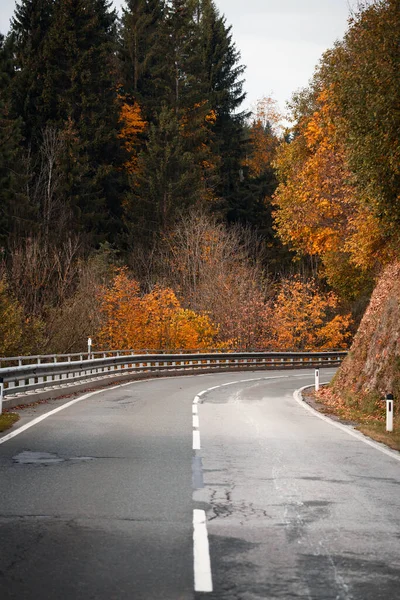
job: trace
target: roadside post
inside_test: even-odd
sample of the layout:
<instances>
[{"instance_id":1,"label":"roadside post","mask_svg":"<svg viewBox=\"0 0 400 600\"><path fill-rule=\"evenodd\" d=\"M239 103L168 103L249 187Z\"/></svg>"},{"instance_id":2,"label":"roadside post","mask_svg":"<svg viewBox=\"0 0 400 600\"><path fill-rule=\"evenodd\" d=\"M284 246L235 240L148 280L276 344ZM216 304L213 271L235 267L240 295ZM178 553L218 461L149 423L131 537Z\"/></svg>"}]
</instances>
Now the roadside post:
<instances>
[{"instance_id":1,"label":"roadside post","mask_svg":"<svg viewBox=\"0 0 400 600\"><path fill-rule=\"evenodd\" d=\"M391 432L393 431L393 420L394 402L394 398L393 394L389 393L387 394L386 395L386 431Z\"/></svg>"},{"instance_id":2,"label":"roadside post","mask_svg":"<svg viewBox=\"0 0 400 600\"><path fill-rule=\"evenodd\" d=\"M3 378L0 378L0 416L2 413L2 407L4 391L4 383Z\"/></svg>"},{"instance_id":3,"label":"roadside post","mask_svg":"<svg viewBox=\"0 0 400 600\"><path fill-rule=\"evenodd\" d=\"M88 357L89 361L91 357L92 343L92 339L90 336L88 339Z\"/></svg>"},{"instance_id":4,"label":"roadside post","mask_svg":"<svg viewBox=\"0 0 400 600\"><path fill-rule=\"evenodd\" d=\"M319 369L316 369L315 372L315 391L318 392L319 390Z\"/></svg>"}]
</instances>

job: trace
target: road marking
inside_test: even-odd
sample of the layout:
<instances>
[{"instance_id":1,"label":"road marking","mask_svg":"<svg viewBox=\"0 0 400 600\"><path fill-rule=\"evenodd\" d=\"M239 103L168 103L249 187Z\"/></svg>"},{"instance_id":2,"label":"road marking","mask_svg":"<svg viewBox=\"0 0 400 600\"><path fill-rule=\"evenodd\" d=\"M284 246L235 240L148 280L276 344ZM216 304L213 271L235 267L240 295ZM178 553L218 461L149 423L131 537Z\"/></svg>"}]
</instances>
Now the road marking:
<instances>
[{"instance_id":1,"label":"road marking","mask_svg":"<svg viewBox=\"0 0 400 600\"><path fill-rule=\"evenodd\" d=\"M243 383L276 379L289 378L289 375L285 375L283 376L276 376L253 378L233 381L221 384L217 386L214 386L202 391L197 394L193 401L194 404L198 404L203 396L209 392L223 387ZM302 375L294 375L291 377L301 377L306 376L306 374ZM309 377L310 375L308 372L307 376Z\"/></svg>"},{"instance_id":2,"label":"road marking","mask_svg":"<svg viewBox=\"0 0 400 600\"><path fill-rule=\"evenodd\" d=\"M199 430L193 430L193 450L201 450L200 434Z\"/></svg>"},{"instance_id":3,"label":"road marking","mask_svg":"<svg viewBox=\"0 0 400 600\"><path fill-rule=\"evenodd\" d=\"M393 450L391 450L380 445L380 444L369 439L360 432L351 429L347 426L337 422L322 414L313 408L302 399L302 391L313 386L305 386L295 391L293 394L294 399L305 409L322 420L339 429L351 436L366 444L400 462L400 454Z\"/></svg>"},{"instance_id":4,"label":"road marking","mask_svg":"<svg viewBox=\"0 0 400 600\"><path fill-rule=\"evenodd\" d=\"M197 592L212 592L213 590L211 567L208 536L206 519L206 515L204 510L195 509L193 512L193 520L194 566L195 590Z\"/></svg>"},{"instance_id":5,"label":"road marking","mask_svg":"<svg viewBox=\"0 0 400 600\"><path fill-rule=\"evenodd\" d=\"M12 432L0 438L0 445L20 434L49 417L75 404L92 396L101 393L107 390L102 389L102 390L95 391L84 395L71 401L36 418ZM115 386L106 389L109 390L114 389L121 386Z\"/></svg>"},{"instance_id":6,"label":"road marking","mask_svg":"<svg viewBox=\"0 0 400 600\"><path fill-rule=\"evenodd\" d=\"M208 593L213 591L211 563L205 511L195 509L193 518L194 564L195 591L198 592ZM199 426L198 406L203 396L209 392L227 386L250 382L289 378L289 374L282 376L275 376L252 378L233 381L211 387L198 393L195 397L192 405L193 427L193 450L201 450L201 446ZM198 475L202 478L202 470L200 466ZM310 374L300 374L301 377L307 376L310 377Z\"/></svg>"}]
</instances>

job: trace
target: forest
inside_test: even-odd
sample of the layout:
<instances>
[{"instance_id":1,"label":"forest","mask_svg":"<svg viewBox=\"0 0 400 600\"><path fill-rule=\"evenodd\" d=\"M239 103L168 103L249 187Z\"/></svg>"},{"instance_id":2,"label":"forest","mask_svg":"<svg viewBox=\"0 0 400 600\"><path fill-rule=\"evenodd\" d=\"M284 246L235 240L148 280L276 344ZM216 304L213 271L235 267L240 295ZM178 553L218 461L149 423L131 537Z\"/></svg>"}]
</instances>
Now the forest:
<instances>
[{"instance_id":1,"label":"forest","mask_svg":"<svg viewBox=\"0 0 400 600\"><path fill-rule=\"evenodd\" d=\"M0 356L84 352L90 335L94 349L204 350L209 349L325 350L349 347L381 273L400 258L399 0L379 0L362 5L350 15L347 34L323 55L307 88L294 93L290 106L290 127L286 126L273 98L261 98L253 112L243 111L245 69L230 27L215 0L127 0L119 17L108 0L19 0L9 30L0 41Z\"/></svg>"}]
</instances>

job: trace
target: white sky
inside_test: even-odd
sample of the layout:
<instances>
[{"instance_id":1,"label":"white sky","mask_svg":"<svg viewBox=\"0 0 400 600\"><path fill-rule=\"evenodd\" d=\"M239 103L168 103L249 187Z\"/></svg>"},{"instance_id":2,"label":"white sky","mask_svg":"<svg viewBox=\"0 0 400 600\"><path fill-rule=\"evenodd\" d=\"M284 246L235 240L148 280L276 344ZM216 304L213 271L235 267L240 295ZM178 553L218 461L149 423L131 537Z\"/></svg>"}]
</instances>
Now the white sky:
<instances>
[{"instance_id":1,"label":"white sky","mask_svg":"<svg viewBox=\"0 0 400 600\"><path fill-rule=\"evenodd\" d=\"M342 38L346 29L350 6L354 6L357 0L215 0L220 12L226 15L227 24L233 26L233 34L236 45L241 54L241 63L247 66L245 75L247 98L244 105L246 109L255 104L256 100L266 95L273 95L283 109L294 91L307 85L323 52L334 44L335 40ZM0 0L0 31L5 34L9 27L9 21L14 11L15 0ZM113 0L118 8L123 4L122 0Z\"/></svg>"}]
</instances>

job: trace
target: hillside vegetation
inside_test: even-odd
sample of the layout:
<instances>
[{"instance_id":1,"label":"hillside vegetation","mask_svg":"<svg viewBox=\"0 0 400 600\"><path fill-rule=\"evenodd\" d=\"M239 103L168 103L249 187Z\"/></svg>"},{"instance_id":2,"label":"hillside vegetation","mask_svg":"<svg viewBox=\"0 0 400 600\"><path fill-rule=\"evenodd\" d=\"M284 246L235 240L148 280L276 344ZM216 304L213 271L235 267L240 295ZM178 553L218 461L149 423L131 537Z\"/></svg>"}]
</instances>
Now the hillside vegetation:
<instances>
[{"instance_id":1,"label":"hillside vegetation","mask_svg":"<svg viewBox=\"0 0 400 600\"><path fill-rule=\"evenodd\" d=\"M371 301L361 323L348 356L344 362L334 382L333 388L334 392L344 396L350 402L368 405L376 399L378 406L382 407L382 401L387 393L393 393L395 397L400 398L400 263L397 262L386 269L380 278L372 296Z\"/></svg>"},{"instance_id":2,"label":"hillside vegetation","mask_svg":"<svg viewBox=\"0 0 400 600\"><path fill-rule=\"evenodd\" d=\"M251 114L242 111L245 70L230 27L214 0L127 0L120 18L108 0L19 0L9 32L0 41L0 355L85 351L88 335L94 339L94 348L205 349L209 347L284 350L317 350L349 347L382 271L392 264L392 279L397 282L400 253L400 181L399 52L400 13L397 0L377 0L361 6L350 18L347 34L323 55L308 88L295 93L290 108L291 127L285 130L274 99L262 97ZM357 368L362 374L362 389L379 390L369 348L383 344L376 360L386 385L396 386L389 373L397 365L398 350L388 333L375 334L372 326L358 339ZM338 380L346 393L356 389L350 375ZM375 294L385 306L386 296Z\"/></svg>"}]
</instances>

